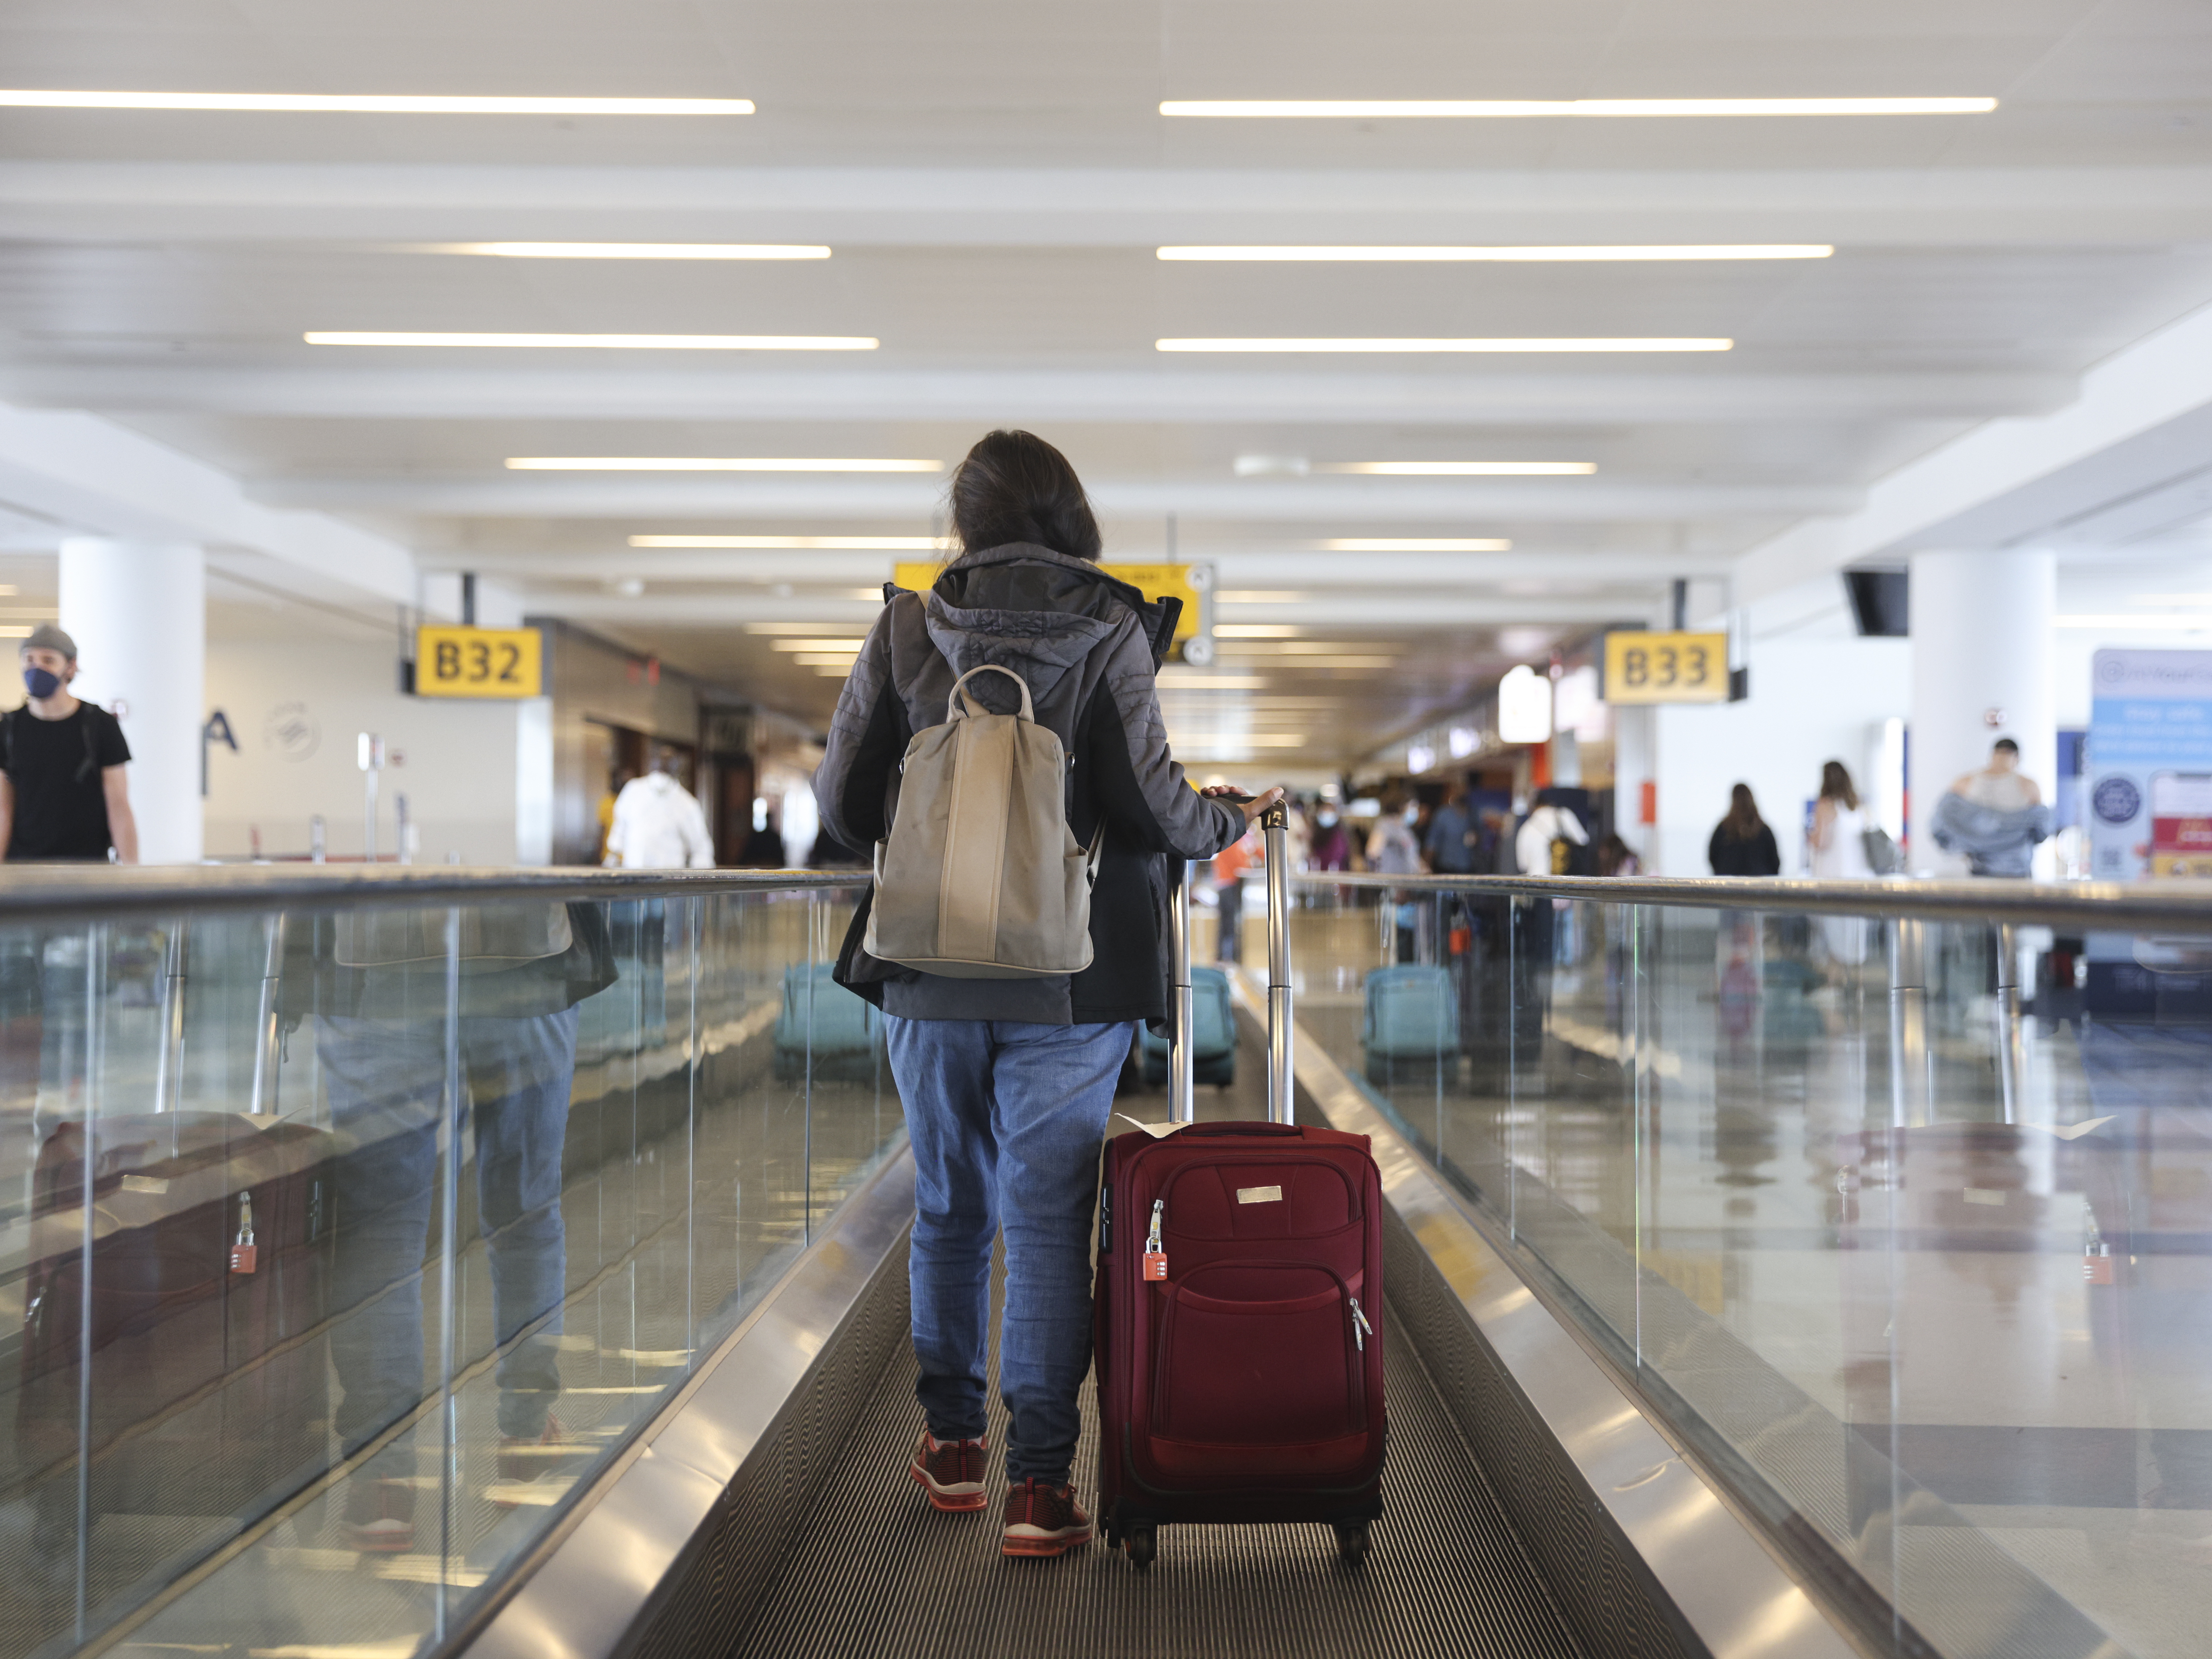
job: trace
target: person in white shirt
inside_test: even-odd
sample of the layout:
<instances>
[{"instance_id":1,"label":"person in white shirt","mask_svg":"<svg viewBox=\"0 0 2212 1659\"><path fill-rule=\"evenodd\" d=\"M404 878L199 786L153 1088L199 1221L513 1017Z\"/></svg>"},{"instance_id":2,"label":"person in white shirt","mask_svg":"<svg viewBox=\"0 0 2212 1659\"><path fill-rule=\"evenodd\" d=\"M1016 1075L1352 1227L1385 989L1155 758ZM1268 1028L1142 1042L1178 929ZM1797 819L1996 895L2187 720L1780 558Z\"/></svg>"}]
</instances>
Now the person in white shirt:
<instances>
[{"instance_id":1,"label":"person in white shirt","mask_svg":"<svg viewBox=\"0 0 2212 1659\"><path fill-rule=\"evenodd\" d=\"M713 848L701 805L671 774L675 757L665 751L657 757L654 770L624 785L615 802L612 826L607 836L605 863L610 866L635 869L714 868Z\"/></svg>"},{"instance_id":2,"label":"person in white shirt","mask_svg":"<svg viewBox=\"0 0 2212 1659\"><path fill-rule=\"evenodd\" d=\"M1872 879L1876 874L1868 856L1865 844L1869 824L1846 766L1832 759L1824 763L1820 793L1809 838L1811 874L1822 879ZM1839 966L1855 968L1865 962L1868 951L1868 925L1863 917L1822 917L1819 926L1831 958Z\"/></svg>"},{"instance_id":3,"label":"person in white shirt","mask_svg":"<svg viewBox=\"0 0 2212 1659\"><path fill-rule=\"evenodd\" d=\"M1589 836L1574 811L1557 803L1547 791L1539 792L1539 804L1516 833L1515 854L1521 873L1541 876L1555 873L1552 850L1554 841L1565 840L1577 845L1588 845Z\"/></svg>"}]
</instances>

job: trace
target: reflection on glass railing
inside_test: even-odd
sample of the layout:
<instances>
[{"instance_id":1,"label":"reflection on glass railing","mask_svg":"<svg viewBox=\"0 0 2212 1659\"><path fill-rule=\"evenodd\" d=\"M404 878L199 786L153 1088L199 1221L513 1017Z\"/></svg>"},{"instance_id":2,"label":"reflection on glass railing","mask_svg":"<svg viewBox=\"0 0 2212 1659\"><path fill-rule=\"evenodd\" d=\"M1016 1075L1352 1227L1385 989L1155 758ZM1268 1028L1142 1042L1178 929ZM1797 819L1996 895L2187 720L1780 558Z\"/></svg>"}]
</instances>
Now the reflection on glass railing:
<instances>
[{"instance_id":1,"label":"reflection on glass railing","mask_svg":"<svg viewBox=\"0 0 2212 1659\"><path fill-rule=\"evenodd\" d=\"M1896 1613L1876 1638L1888 1650L1990 1656L2199 1653L2212 1542L2212 951L2182 930L2134 952L2140 972L2115 995L2077 971L2082 942L2025 927L1571 900L1307 884L1296 925L1300 1022L1505 1231L1529 1265L1698 1449L1816 1568L1857 1576Z\"/></svg>"},{"instance_id":2,"label":"reflection on glass railing","mask_svg":"<svg viewBox=\"0 0 2212 1659\"><path fill-rule=\"evenodd\" d=\"M821 887L653 899L209 915L0 927L0 1294L16 1352L0 1355L1 1656L58 1653L122 1635L135 1650L404 1655L439 1638L731 1328L901 1129L876 1016L825 973L855 895Z\"/></svg>"}]
</instances>

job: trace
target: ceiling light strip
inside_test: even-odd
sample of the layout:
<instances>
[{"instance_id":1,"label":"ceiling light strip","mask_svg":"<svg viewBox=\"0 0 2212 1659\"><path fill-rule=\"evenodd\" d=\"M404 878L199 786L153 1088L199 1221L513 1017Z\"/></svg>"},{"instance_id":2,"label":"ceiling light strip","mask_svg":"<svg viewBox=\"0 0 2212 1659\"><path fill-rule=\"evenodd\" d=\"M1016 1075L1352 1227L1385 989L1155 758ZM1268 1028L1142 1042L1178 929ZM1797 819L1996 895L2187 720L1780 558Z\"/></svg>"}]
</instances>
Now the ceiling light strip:
<instances>
[{"instance_id":1,"label":"ceiling light strip","mask_svg":"<svg viewBox=\"0 0 2212 1659\"><path fill-rule=\"evenodd\" d=\"M11 89L0 91L0 107L270 112L337 112L442 114L747 116L757 112L752 100L738 99L465 96Z\"/></svg>"},{"instance_id":2,"label":"ceiling light strip","mask_svg":"<svg viewBox=\"0 0 2212 1659\"><path fill-rule=\"evenodd\" d=\"M821 245L685 244L493 241L422 245L412 251L457 255L550 259L671 260L820 260L832 258L832 248Z\"/></svg>"},{"instance_id":3,"label":"ceiling light strip","mask_svg":"<svg viewBox=\"0 0 2212 1659\"><path fill-rule=\"evenodd\" d=\"M1774 245L1407 246L1195 246L1157 247L1156 258L1166 262L1633 262L1819 259L1833 256L1832 244Z\"/></svg>"},{"instance_id":4,"label":"ceiling light strip","mask_svg":"<svg viewBox=\"0 0 2212 1659\"><path fill-rule=\"evenodd\" d=\"M945 542L930 537L848 535L641 534L628 537L628 545L635 548L672 548L779 550L829 550L907 551L943 554L947 550Z\"/></svg>"},{"instance_id":5,"label":"ceiling light strip","mask_svg":"<svg viewBox=\"0 0 2212 1659\"><path fill-rule=\"evenodd\" d=\"M1457 338L1160 338L1154 343L1160 352L1229 353L1652 353L1720 352L1733 349L1734 340L1722 337Z\"/></svg>"},{"instance_id":6,"label":"ceiling light strip","mask_svg":"<svg viewBox=\"0 0 2212 1659\"><path fill-rule=\"evenodd\" d=\"M1503 552L1510 550L1514 544L1508 538L1341 538L1327 539L1316 544L1320 550L1336 552L1437 553L1480 552Z\"/></svg>"},{"instance_id":7,"label":"ceiling light strip","mask_svg":"<svg viewBox=\"0 0 2212 1659\"><path fill-rule=\"evenodd\" d=\"M308 344L361 347L653 349L658 350L874 350L880 342L873 337L673 335L315 331L302 336Z\"/></svg>"},{"instance_id":8,"label":"ceiling light strip","mask_svg":"<svg viewBox=\"0 0 2212 1659\"><path fill-rule=\"evenodd\" d=\"M1990 113L1998 106L1994 97L1865 97L1851 98L1629 99L1553 100L1164 100L1158 106L1163 117L1213 118L1468 118L1850 116Z\"/></svg>"},{"instance_id":9,"label":"ceiling light strip","mask_svg":"<svg viewBox=\"0 0 2212 1659\"><path fill-rule=\"evenodd\" d=\"M673 458L632 457L514 457L503 463L508 470L565 471L877 473L934 473L944 468L939 460L854 458Z\"/></svg>"},{"instance_id":10,"label":"ceiling light strip","mask_svg":"<svg viewBox=\"0 0 2212 1659\"><path fill-rule=\"evenodd\" d=\"M1593 462L1429 461L1371 461L1321 464L1313 470L1322 472L1376 476L1431 477L1587 476L1598 471Z\"/></svg>"}]
</instances>

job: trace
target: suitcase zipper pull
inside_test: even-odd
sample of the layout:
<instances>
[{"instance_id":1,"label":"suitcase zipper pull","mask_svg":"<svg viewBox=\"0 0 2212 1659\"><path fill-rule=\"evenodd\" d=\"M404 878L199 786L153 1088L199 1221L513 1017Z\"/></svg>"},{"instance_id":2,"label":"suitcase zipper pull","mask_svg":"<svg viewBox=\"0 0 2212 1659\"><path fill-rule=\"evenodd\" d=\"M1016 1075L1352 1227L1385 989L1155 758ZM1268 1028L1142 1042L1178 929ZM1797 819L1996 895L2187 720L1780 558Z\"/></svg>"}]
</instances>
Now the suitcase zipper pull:
<instances>
[{"instance_id":1,"label":"suitcase zipper pull","mask_svg":"<svg viewBox=\"0 0 2212 1659\"><path fill-rule=\"evenodd\" d=\"M230 1253L230 1268L234 1273L252 1273L256 1270L258 1253L252 1213L250 1193L242 1192L240 1195L240 1224L238 1235Z\"/></svg>"},{"instance_id":2,"label":"suitcase zipper pull","mask_svg":"<svg viewBox=\"0 0 2212 1659\"><path fill-rule=\"evenodd\" d=\"M1167 1278L1167 1259L1163 1248L1161 1234L1164 1213L1164 1198L1154 1201L1142 1262L1141 1278L1149 1281L1164 1281Z\"/></svg>"},{"instance_id":3,"label":"suitcase zipper pull","mask_svg":"<svg viewBox=\"0 0 2212 1659\"><path fill-rule=\"evenodd\" d=\"M1364 1353L1365 1335L1372 1334L1372 1328L1361 1309L1358 1297L1352 1297L1347 1298L1351 1313L1354 1322L1354 1332L1357 1348Z\"/></svg>"}]
</instances>

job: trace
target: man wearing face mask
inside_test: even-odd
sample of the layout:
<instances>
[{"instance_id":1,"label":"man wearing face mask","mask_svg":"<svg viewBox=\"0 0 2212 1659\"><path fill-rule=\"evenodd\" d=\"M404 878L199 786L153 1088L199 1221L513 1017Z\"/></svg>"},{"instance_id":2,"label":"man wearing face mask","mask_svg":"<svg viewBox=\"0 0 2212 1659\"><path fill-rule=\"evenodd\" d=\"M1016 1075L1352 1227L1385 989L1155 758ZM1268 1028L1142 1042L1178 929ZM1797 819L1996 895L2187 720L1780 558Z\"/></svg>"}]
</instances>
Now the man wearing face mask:
<instances>
[{"instance_id":1,"label":"man wearing face mask","mask_svg":"<svg viewBox=\"0 0 2212 1659\"><path fill-rule=\"evenodd\" d=\"M135 865L138 860L137 832L128 795L126 769L131 755L116 716L72 695L68 687L77 673L76 647L70 636L50 623L38 627L20 647L27 702L0 716L0 857L16 861L108 861Z\"/></svg>"}]
</instances>

